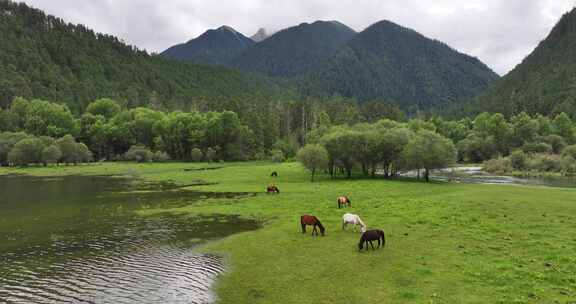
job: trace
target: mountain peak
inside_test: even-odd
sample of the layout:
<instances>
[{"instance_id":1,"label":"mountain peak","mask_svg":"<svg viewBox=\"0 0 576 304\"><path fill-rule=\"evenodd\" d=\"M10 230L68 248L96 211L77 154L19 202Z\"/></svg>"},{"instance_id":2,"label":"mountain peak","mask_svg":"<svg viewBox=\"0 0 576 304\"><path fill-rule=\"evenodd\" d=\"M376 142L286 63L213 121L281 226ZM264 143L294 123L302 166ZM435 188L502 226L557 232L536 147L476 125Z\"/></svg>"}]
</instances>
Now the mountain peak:
<instances>
[{"instance_id":1,"label":"mountain peak","mask_svg":"<svg viewBox=\"0 0 576 304\"><path fill-rule=\"evenodd\" d=\"M219 31L226 31L231 32L235 34L239 33L233 28L229 26L225 25L222 26L217 29Z\"/></svg>"},{"instance_id":2,"label":"mountain peak","mask_svg":"<svg viewBox=\"0 0 576 304\"><path fill-rule=\"evenodd\" d=\"M254 35L250 37L250 38L256 42L260 42L265 40L266 39L270 36L265 28L260 28Z\"/></svg>"},{"instance_id":3,"label":"mountain peak","mask_svg":"<svg viewBox=\"0 0 576 304\"><path fill-rule=\"evenodd\" d=\"M215 29L208 30L198 37L183 44L176 45L162 52L161 55L169 58L197 62L195 63L216 64L225 65L239 54L245 49L255 43L250 38L246 37L229 26L225 25Z\"/></svg>"},{"instance_id":4,"label":"mountain peak","mask_svg":"<svg viewBox=\"0 0 576 304\"><path fill-rule=\"evenodd\" d=\"M356 32L346 26L330 21L317 21L311 24L309 23L302 23L296 26L284 29L276 33L265 40L258 43L244 52L237 58L233 62L233 66L237 67L242 70L264 74L270 76L275 76L290 77L304 72L311 68L319 62L333 54L336 50L356 34Z\"/></svg>"}]
</instances>

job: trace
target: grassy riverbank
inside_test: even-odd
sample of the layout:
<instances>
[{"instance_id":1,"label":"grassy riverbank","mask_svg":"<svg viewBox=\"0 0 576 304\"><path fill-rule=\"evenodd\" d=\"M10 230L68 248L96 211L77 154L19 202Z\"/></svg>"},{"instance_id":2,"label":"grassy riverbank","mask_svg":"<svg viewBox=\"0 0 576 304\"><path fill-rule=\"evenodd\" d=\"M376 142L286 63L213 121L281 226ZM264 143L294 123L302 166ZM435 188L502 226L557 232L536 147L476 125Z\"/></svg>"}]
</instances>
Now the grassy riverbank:
<instances>
[{"instance_id":1,"label":"grassy riverbank","mask_svg":"<svg viewBox=\"0 0 576 304\"><path fill-rule=\"evenodd\" d=\"M278 170L277 184L281 190L281 195L258 195L240 199L212 200L170 211L189 214L210 213L233 214L262 219L265 228L252 232L242 233L207 245L201 250L222 253L230 258L231 270L218 281L217 292L222 303L552 303L567 303L576 297L576 190L570 189L535 187L424 183L405 181L361 180L331 180L321 177L317 183L310 183L308 174L296 163L278 165L265 163L213 164L169 164L109 164L54 168L0 169L0 174L17 173L40 175L103 174L131 175L153 181L171 181L185 185L199 179L217 184L192 188L212 191L261 192L270 181L269 172ZM358 253L357 246L359 233L341 231L340 216L347 211L359 214L369 227L385 229L387 236L387 247L383 250ZM327 228L327 236L315 238L299 233L299 216L306 213L318 216ZM350 195L353 208L346 210L336 208L336 197L343 194ZM216 170L188 170L184 168L221 167ZM143 216L167 210L142 210Z\"/></svg>"}]
</instances>

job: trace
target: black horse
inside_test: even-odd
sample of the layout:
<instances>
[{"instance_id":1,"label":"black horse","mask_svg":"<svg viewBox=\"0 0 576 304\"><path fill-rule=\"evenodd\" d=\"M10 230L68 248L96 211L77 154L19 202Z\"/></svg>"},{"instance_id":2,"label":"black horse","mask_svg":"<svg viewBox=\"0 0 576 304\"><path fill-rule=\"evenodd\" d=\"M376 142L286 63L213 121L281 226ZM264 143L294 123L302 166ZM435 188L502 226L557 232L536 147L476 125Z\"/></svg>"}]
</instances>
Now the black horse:
<instances>
[{"instance_id":1,"label":"black horse","mask_svg":"<svg viewBox=\"0 0 576 304\"><path fill-rule=\"evenodd\" d=\"M384 231L380 230L368 230L362 234L359 244L358 243L359 250L363 250L364 244L366 245L366 250L368 250L368 243L370 244L373 250L375 249L372 242L373 241L377 240L378 242L378 248L379 248L381 244L381 239L382 241L382 247L386 246L385 245L385 236Z\"/></svg>"},{"instance_id":2,"label":"black horse","mask_svg":"<svg viewBox=\"0 0 576 304\"><path fill-rule=\"evenodd\" d=\"M271 177L277 177L278 175L279 174L275 171L271 173Z\"/></svg>"}]
</instances>

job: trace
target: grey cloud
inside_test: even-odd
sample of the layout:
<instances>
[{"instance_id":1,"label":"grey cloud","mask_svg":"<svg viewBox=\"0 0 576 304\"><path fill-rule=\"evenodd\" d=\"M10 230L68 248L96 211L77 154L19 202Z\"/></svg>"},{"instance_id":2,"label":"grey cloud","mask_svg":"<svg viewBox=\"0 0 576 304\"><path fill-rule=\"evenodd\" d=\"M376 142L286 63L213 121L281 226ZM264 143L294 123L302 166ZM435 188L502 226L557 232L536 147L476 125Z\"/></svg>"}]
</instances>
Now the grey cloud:
<instances>
[{"instance_id":1,"label":"grey cloud","mask_svg":"<svg viewBox=\"0 0 576 304\"><path fill-rule=\"evenodd\" d=\"M97 31L115 35L129 43L154 52L159 52L172 45L186 41L199 35L207 29L228 25L247 35L252 35L260 26L274 31L304 22L319 20L338 20L359 31L378 21L386 19L416 30L431 38L438 39L459 50L479 58L500 74L506 73L522 60L546 35L562 15L576 5L576 0L436 0L432 1L410 0L194 0L93 0L89 1L69 0L24 0L27 4L39 8L73 23L82 23Z\"/></svg>"}]
</instances>

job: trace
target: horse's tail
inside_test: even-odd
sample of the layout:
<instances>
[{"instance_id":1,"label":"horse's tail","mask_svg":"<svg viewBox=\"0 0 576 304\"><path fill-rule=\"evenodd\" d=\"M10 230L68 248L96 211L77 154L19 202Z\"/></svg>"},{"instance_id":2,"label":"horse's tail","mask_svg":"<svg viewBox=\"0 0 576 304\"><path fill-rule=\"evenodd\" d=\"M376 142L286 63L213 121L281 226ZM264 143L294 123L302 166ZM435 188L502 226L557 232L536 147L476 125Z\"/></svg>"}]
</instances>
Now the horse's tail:
<instances>
[{"instance_id":1,"label":"horse's tail","mask_svg":"<svg viewBox=\"0 0 576 304\"><path fill-rule=\"evenodd\" d=\"M380 236L382 240L382 247L385 247L385 235L384 231L380 230Z\"/></svg>"},{"instance_id":2,"label":"horse's tail","mask_svg":"<svg viewBox=\"0 0 576 304\"><path fill-rule=\"evenodd\" d=\"M302 233L305 233L305 227L306 229L305 225L306 226L304 222L304 216L301 216L300 222L302 231Z\"/></svg>"}]
</instances>

